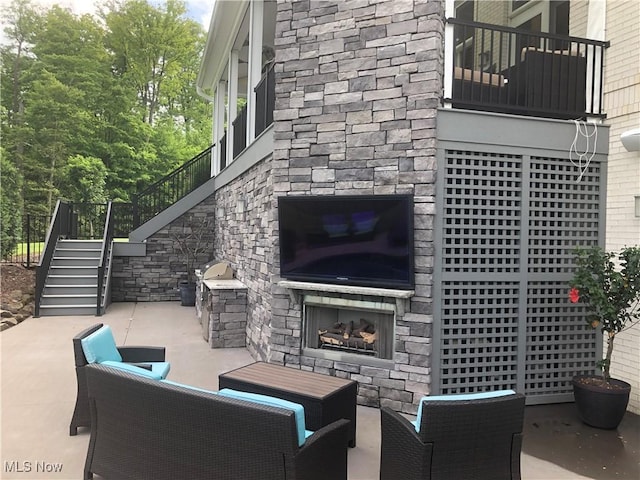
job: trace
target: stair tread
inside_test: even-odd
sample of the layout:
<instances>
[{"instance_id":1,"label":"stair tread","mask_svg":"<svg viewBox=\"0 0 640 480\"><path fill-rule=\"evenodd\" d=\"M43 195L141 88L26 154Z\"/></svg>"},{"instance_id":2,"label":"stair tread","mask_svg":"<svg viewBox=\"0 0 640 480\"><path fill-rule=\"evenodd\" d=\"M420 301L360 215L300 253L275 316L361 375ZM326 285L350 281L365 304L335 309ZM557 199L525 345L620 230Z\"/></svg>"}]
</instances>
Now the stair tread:
<instances>
[{"instance_id":1,"label":"stair tread","mask_svg":"<svg viewBox=\"0 0 640 480\"><path fill-rule=\"evenodd\" d=\"M52 305L41 304L39 309L51 309L72 308L91 308L95 309L96 308L96 304L80 304L56 305Z\"/></svg>"},{"instance_id":2,"label":"stair tread","mask_svg":"<svg viewBox=\"0 0 640 480\"><path fill-rule=\"evenodd\" d=\"M95 298L97 294L93 293L91 294L43 294L42 297L43 299L48 298Z\"/></svg>"},{"instance_id":3,"label":"stair tread","mask_svg":"<svg viewBox=\"0 0 640 480\"><path fill-rule=\"evenodd\" d=\"M62 275L53 274L48 276L48 277L57 278L96 278L97 275L70 275L72 274Z\"/></svg>"},{"instance_id":4,"label":"stair tread","mask_svg":"<svg viewBox=\"0 0 640 480\"><path fill-rule=\"evenodd\" d=\"M53 256L52 259L56 260L95 260L99 259L97 257L85 256Z\"/></svg>"},{"instance_id":5,"label":"stair tread","mask_svg":"<svg viewBox=\"0 0 640 480\"><path fill-rule=\"evenodd\" d=\"M50 265L50 268L93 268L97 267L97 265L93 266L81 265Z\"/></svg>"}]
</instances>

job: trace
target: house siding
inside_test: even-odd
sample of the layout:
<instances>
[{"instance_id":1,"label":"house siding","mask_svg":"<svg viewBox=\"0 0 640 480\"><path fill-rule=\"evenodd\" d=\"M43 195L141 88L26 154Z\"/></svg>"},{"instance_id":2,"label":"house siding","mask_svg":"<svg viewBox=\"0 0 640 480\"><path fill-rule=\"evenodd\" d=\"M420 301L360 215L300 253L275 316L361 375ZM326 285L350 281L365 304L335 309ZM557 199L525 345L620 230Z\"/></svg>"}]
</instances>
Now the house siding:
<instances>
[{"instance_id":1,"label":"house siding","mask_svg":"<svg viewBox=\"0 0 640 480\"><path fill-rule=\"evenodd\" d=\"M640 4L636 1L607 1L606 30L611 46L607 51L604 90L604 102L607 113L607 122L611 128L608 176L607 219L606 248L610 250L619 250L625 246L640 245L640 218L634 216L634 196L640 195L640 164L638 152L626 152L620 140L620 135L624 132L640 125L640 73L637 62L630 62L630 52L637 52L640 47L640 33L637 20L640 16ZM640 367L640 325L636 324L633 328L627 330L617 336L611 369L613 375L632 384L629 406L629 410L635 413L640 413L640 381L638 375Z\"/></svg>"}]
</instances>

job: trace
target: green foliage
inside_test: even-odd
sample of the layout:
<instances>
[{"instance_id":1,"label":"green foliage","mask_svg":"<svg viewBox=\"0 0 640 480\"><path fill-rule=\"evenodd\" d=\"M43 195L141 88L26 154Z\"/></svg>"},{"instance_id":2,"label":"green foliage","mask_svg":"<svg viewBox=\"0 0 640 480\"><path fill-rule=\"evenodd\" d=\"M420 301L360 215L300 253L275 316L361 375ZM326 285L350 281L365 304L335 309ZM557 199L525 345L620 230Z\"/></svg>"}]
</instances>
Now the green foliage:
<instances>
[{"instance_id":1,"label":"green foliage","mask_svg":"<svg viewBox=\"0 0 640 480\"><path fill-rule=\"evenodd\" d=\"M619 253L605 251L599 247L575 249L575 274L568 284L572 287L570 298L573 303L580 302L586 304L589 315L587 321L591 328L600 328L607 336L608 347L605 357L600 363L606 382L610 379L609 369L615 336L640 318L640 246L623 248Z\"/></svg>"},{"instance_id":2,"label":"green foliage","mask_svg":"<svg viewBox=\"0 0 640 480\"><path fill-rule=\"evenodd\" d=\"M140 0L115 0L104 2L100 19L88 15L78 16L65 9L55 6L45 9L33 6L29 0L13 0L9 6L2 9L5 37L0 53L1 59L0 70L2 118L2 141L8 161L24 179L24 187L21 191L25 213L49 214L59 196L79 198L97 197L128 202L136 192L165 175L208 145L211 131L211 105L196 95L195 82L206 35L198 23L184 17L186 9L183 1L167 0L163 3ZM85 179L82 169L95 173L99 162L105 168L95 178ZM89 186L93 181L105 183L103 187Z\"/></svg>"},{"instance_id":3,"label":"green foliage","mask_svg":"<svg viewBox=\"0 0 640 480\"><path fill-rule=\"evenodd\" d=\"M62 188L67 199L78 203L106 203L107 199L105 189L107 172L106 168L100 159L93 157L84 157L80 155L75 155L69 159L63 171L61 182Z\"/></svg>"},{"instance_id":4,"label":"green foliage","mask_svg":"<svg viewBox=\"0 0 640 480\"><path fill-rule=\"evenodd\" d=\"M21 214L22 210L21 205L21 177L15 167L9 162L4 153L4 149L0 148L0 257L4 258L15 249L20 240L22 218Z\"/></svg>"}]
</instances>

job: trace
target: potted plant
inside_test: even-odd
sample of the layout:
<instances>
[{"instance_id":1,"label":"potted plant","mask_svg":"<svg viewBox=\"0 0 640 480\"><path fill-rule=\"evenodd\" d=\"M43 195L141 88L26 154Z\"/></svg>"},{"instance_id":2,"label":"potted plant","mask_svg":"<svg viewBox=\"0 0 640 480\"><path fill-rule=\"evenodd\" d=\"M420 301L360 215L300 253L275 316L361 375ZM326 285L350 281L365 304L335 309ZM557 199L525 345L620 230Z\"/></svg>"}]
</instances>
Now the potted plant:
<instances>
[{"instance_id":1,"label":"potted plant","mask_svg":"<svg viewBox=\"0 0 640 480\"><path fill-rule=\"evenodd\" d=\"M195 306L195 268L200 256L210 247L210 241L212 234L212 228L208 219L191 215L185 219L180 230L172 235L175 247L182 255L186 269L186 280L184 277L180 280L179 285L182 306Z\"/></svg>"},{"instance_id":2,"label":"potted plant","mask_svg":"<svg viewBox=\"0 0 640 480\"><path fill-rule=\"evenodd\" d=\"M571 302L585 304L587 315L586 321L591 328L601 330L606 338L606 352L603 359L597 363L602 370L602 375L580 375L573 378L574 396L579 415L586 424L600 428L616 428L624 415L627 407L631 386L626 382L611 377L610 368L615 339L619 333L637 323L640 318L640 246L626 247L618 253L606 251L597 246L589 248L577 248L575 254L575 269L573 278L569 282L570 288L569 297Z\"/></svg>"}]
</instances>

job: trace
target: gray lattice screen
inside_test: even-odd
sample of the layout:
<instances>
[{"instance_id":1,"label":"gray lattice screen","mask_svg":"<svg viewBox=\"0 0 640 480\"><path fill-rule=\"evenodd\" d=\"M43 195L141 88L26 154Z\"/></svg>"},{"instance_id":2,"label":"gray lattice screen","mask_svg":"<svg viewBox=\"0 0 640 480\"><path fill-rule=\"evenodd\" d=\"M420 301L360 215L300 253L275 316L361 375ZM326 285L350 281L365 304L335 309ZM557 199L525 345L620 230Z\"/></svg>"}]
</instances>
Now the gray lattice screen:
<instances>
[{"instance_id":1,"label":"gray lattice screen","mask_svg":"<svg viewBox=\"0 0 640 480\"><path fill-rule=\"evenodd\" d=\"M594 161L580 182L576 182L576 169L569 160L523 155L448 149L444 151L444 162L439 170L441 215L439 277L439 317L437 375L439 391L443 393L460 393L502 388L522 389L530 396L551 396L570 392L569 379L578 372L591 371L596 351L594 333L585 328L582 318L567 302L567 281L571 273L572 250L578 245L597 244L600 226L600 166Z\"/></svg>"},{"instance_id":2,"label":"gray lattice screen","mask_svg":"<svg viewBox=\"0 0 640 480\"><path fill-rule=\"evenodd\" d=\"M518 293L519 287L517 283L495 282L461 282L447 282L443 285L442 306L443 319L447 319L442 322L441 381L442 393L463 393L481 391L495 388L505 389L516 388L517 375L518 329Z\"/></svg>"},{"instance_id":3,"label":"gray lattice screen","mask_svg":"<svg viewBox=\"0 0 640 480\"><path fill-rule=\"evenodd\" d=\"M586 328L582 311L578 312L567 300L567 278L571 277L572 251L577 245L597 245L600 222L600 165L594 161L585 175L577 182L575 166L569 161L550 158L530 157L529 191L528 286L526 320L526 338L527 352L525 364L525 390L528 395L541 395L571 392L570 378L576 373L591 371L594 365L596 342L593 332Z\"/></svg>"}]
</instances>

